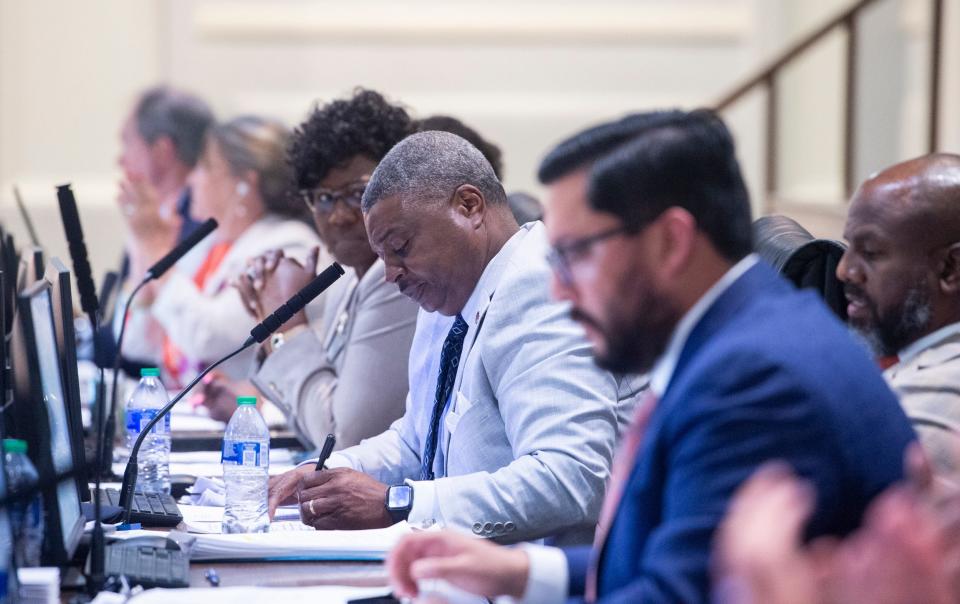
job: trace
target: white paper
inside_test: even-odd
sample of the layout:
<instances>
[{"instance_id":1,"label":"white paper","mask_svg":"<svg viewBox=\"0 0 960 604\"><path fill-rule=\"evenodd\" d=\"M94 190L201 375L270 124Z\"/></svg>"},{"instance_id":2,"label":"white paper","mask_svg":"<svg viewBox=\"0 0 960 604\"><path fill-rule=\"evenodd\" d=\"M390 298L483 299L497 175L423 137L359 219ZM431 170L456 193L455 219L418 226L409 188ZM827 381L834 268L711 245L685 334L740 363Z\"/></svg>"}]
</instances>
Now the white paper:
<instances>
[{"instance_id":1,"label":"white paper","mask_svg":"<svg viewBox=\"0 0 960 604\"><path fill-rule=\"evenodd\" d=\"M187 505L178 506L185 522L218 522L222 521L224 514L224 508L215 506Z\"/></svg>"},{"instance_id":2,"label":"white paper","mask_svg":"<svg viewBox=\"0 0 960 604\"><path fill-rule=\"evenodd\" d=\"M183 523L189 533L200 534L222 534L222 522L224 515L224 508L220 506L188 505L180 505L179 508L183 517ZM270 526L271 531L290 531L315 530L311 527L300 522L299 508L295 506L283 506L278 508Z\"/></svg>"},{"instance_id":3,"label":"white paper","mask_svg":"<svg viewBox=\"0 0 960 604\"><path fill-rule=\"evenodd\" d=\"M195 463L200 464L220 463L221 451L215 451L170 452L170 463L185 464ZM271 466L275 464L280 465L293 463L293 451L287 448L271 448L269 453Z\"/></svg>"},{"instance_id":4,"label":"white paper","mask_svg":"<svg viewBox=\"0 0 960 604\"><path fill-rule=\"evenodd\" d=\"M128 601L138 604L147 604L176 602L180 604L235 604L240 601L246 604L275 604L279 602L311 602L327 604L345 604L348 600L386 595L390 593L389 589L384 587L372 588L337 586L297 587L263 587L237 586L213 589L205 588L173 589L155 589L147 590Z\"/></svg>"},{"instance_id":5,"label":"white paper","mask_svg":"<svg viewBox=\"0 0 960 604\"><path fill-rule=\"evenodd\" d=\"M352 531L278 530L269 533L236 534L198 534L190 555L191 560L353 560L384 560L388 552L400 538L413 531L404 521L388 528Z\"/></svg>"},{"instance_id":6,"label":"white paper","mask_svg":"<svg viewBox=\"0 0 960 604\"><path fill-rule=\"evenodd\" d=\"M218 431L222 432L225 428L225 423L206 416L194 414L184 414L173 412L171 416L170 424L172 432L176 433L181 432L214 432Z\"/></svg>"},{"instance_id":7,"label":"white paper","mask_svg":"<svg viewBox=\"0 0 960 604\"><path fill-rule=\"evenodd\" d=\"M222 522L190 522L184 521L183 524L186 528L188 533L195 535L219 535L223 533L222 526ZM273 521L270 524L270 532L282 532L315 531L312 527L304 524L299 520Z\"/></svg>"}]
</instances>

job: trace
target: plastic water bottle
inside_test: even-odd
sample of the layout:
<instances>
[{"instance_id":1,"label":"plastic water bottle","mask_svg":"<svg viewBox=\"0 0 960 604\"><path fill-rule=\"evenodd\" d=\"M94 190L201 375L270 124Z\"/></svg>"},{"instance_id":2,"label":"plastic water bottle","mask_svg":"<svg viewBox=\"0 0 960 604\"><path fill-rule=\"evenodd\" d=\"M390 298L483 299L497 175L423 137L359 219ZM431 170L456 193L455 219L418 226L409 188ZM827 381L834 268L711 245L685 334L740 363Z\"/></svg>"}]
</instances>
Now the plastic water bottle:
<instances>
[{"instance_id":1,"label":"plastic water bottle","mask_svg":"<svg viewBox=\"0 0 960 604\"><path fill-rule=\"evenodd\" d=\"M266 532L269 528L268 505L269 429L256 408L256 397L238 397L238 406L227 426L224 437L222 452L223 477L226 491L223 533L243 533Z\"/></svg>"},{"instance_id":2,"label":"plastic water bottle","mask_svg":"<svg viewBox=\"0 0 960 604\"><path fill-rule=\"evenodd\" d=\"M18 592L17 586L16 577L13 571L14 566L13 561L14 549L12 531L9 514L7 509L0 508L0 604L6 604L12 600L9 596L9 594Z\"/></svg>"},{"instance_id":3,"label":"plastic water bottle","mask_svg":"<svg viewBox=\"0 0 960 604\"><path fill-rule=\"evenodd\" d=\"M40 566L44 524L41 494L37 493L29 499L17 501L9 508L15 560L18 568ZM37 485L38 473L27 456L27 442L16 439L4 439L3 445L8 486L11 491L29 491Z\"/></svg>"},{"instance_id":4,"label":"plastic water bottle","mask_svg":"<svg viewBox=\"0 0 960 604\"><path fill-rule=\"evenodd\" d=\"M169 457L171 444L170 427L170 418L169 414L156 424L144 441L138 454L138 476L135 489L144 493L170 493L169 467ZM142 430L170 400L159 378L159 368L142 368L141 379L126 405L126 448L131 451Z\"/></svg>"}]
</instances>

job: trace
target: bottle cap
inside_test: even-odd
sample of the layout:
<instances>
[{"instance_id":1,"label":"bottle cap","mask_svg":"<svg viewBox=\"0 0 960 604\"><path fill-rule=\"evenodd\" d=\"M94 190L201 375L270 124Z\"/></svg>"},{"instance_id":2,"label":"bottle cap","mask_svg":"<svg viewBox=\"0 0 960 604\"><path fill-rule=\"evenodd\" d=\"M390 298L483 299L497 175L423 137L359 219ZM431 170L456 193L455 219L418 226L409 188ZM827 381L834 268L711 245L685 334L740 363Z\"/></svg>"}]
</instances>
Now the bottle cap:
<instances>
[{"instance_id":1,"label":"bottle cap","mask_svg":"<svg viewBox=\"0 0 960 604\"><path fill-rule=\"evenodd\" d=\"M3 440L3 450L7 453L17 453L26 454L28 449L26 441L19 439L8 438Z\"/></svg>"},{"instance_id":2,"label":"bottle cap","mask_svg":"<svg viewBox=\"0 0 960 604\"><path fill-rule=\"evenodd\" d=\"M141 377L159 377L160 373L159 368L153 367L146 367L141 369Z\"/></svg>"},{"instance_id":3,"label":"bottle cap","mask_svg":"<svg viewBox=\"0 0 960 604\"><path fill-rule=\"evenodd\" d=\"M241 396L237 398L237 405L256 405L257 400L255 396Z\"/></svg>"}]
</instances>

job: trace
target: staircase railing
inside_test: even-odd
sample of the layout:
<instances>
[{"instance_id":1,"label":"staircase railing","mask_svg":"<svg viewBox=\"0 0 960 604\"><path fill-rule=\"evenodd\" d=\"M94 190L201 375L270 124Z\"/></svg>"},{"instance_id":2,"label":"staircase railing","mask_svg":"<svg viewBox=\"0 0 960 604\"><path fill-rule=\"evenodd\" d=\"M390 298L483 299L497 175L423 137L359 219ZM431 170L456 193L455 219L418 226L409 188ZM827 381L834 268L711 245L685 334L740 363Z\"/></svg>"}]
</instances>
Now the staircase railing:
<instances>
[{"instance_id":1,"label":"staircase railing","mask_svg":"<svg viewBox=\"0 0 960 604\"><path fill-rule=\"evenodd\" d=\"M777 189L778 125L778 81L782 70L803 55L839 27L845 31L845 84L843 94L844 109L843 154L843 187L848 198L855 188L855 142L858 105L856 97L858 79L857 64L858 15L879 0L858 0L810 34L792 45L752 76L733 89L714 104L714 110L723 111L760 86L765 90L765 201L767 211ZM940 119L940 98L944 0L932 0L930 29L931 34L929 64L929 118L927 138L929 152L937 151Z\"/></svg>"}]
</instances>

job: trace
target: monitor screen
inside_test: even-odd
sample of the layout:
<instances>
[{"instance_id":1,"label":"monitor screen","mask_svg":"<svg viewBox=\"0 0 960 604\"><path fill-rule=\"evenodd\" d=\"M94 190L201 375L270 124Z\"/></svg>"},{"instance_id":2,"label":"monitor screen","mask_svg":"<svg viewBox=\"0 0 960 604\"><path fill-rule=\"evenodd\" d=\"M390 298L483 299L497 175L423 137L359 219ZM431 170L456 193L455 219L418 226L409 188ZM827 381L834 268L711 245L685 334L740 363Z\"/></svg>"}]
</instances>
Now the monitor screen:
<instances>
[{"instance_id":1,"label":"monitor screen","mask_svg":"<svg viewBox=\"0 0 960 604\"><path fill-rule=\"evenodd\" d=\"M73 465L73 453L71 443L66 404L53 323L50 289L45 289L30 299L34 335L36 342L43 399L46 409L49 422L51 455L55 473L69 472ZM81 514L80 502L75 483L71 480L63 480L57 486L57 501L63 536L67 539L71 529L77 522ZM65 549L69 549L69 543L64 543Z\"/></svg>"},{"instance_id":2,"label":"monitor screen","mask_svg":"<svg viewBox=\"0 0 960 604\"><path fill-rule=\"evenodd\" d=\"M83 412L80 394L77 357L77 346L69 269L56 257L50 257L44 281L51 283L50 292L54 322L54 326L67 411L67 416L76 471L76 481L81 501L90 500L90 492L87 480L88 472L86 465L83 429Z\"/></svg>"}]
</instances>

